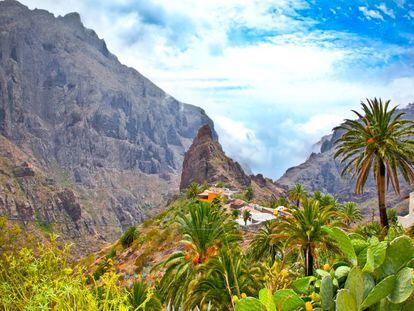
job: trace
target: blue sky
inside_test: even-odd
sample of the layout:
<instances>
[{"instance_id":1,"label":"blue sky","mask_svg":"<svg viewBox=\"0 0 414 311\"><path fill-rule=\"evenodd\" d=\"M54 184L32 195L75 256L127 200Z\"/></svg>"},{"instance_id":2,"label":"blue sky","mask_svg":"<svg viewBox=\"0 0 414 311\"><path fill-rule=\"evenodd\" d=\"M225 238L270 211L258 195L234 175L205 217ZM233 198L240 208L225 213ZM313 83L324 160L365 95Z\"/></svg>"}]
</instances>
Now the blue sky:
<instances>
[{"instance_id":1,"label":"blue sky","mask_svg":"<svg viewBox=\"0 0 414 311\"><path fill-rule=\"evenodd\" d=\"M327 0L280 0L276 1L210 0L157 0L22 0L31 8L45 8L57 15L78 11L85 25L95 30L100 37L104 38L110 50L125 64L135 68L179 100L203 107L214 121L225 151L235 159L250 166L254 172L277 178L288 168L305 160L318 140L346 117L351 117L350 109L358 108L361 100L368 97L380 96L402 106L414 101L414 0L381 1Z\"/></svg>"}]
</instances>

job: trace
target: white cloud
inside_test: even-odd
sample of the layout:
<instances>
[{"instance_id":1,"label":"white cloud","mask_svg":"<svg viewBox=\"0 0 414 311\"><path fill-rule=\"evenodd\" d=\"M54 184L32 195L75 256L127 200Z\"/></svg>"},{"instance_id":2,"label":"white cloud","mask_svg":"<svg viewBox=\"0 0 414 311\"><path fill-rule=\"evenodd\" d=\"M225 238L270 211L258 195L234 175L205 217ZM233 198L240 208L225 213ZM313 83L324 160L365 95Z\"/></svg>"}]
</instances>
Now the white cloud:
<instances>
[{"instance_id":1,"label":"white cloud","mask_svg":"<svg viewBox=\"0 0 414 311\"><path fill-rule=\"evenodd\" d=\"M297 16L296 9L307 7L309 2L302 0L213 0L209 1L175 0L134 1L130 0L21 0L32 8L41 7L62 15L72 11L80 12L82 20L87 27L92 28L105 40L110 51L117 55L121 62L135 68L179 100L203 107L215 122L224 150L236 159L249 164L256 173L261 172L274 177L280 176L287 167L298 164L307 157L311 146L323 135L329 133L332 126L345 117L352 117L351 108L358 109L360 100L367 97L382 96L401 104L414 101L414 74L410 71L399 73L401 67L388 67L392 59L408 53L406 48L358 36L347 31L315 30L315 20ZM235 28L266 35L266 40L236 43L228 36ZM381 2L373 11L362 5L359 9L368 19L384 20L385 15L392 17L396 13Z\"/></svg>"},{"instance_id":2,"label":"white cloud","mask_svg":"<svg viewBox=\"0 0 414 311\"><path fill-rule=\"evenodd\" d=\"M376 10L371 10L364 6L360 6L359 9L359 11L361 11L367 19L379 19L383 21L384 21L384 19L380 12Z\"/></svg>"},{"instance_id":3,"label":"white cloud","mask_svg":"<svg viewBox=\"0 0 414 311\"><path fill-rule=\"evenodd\" d=\"M395 12L391 9L386 6L385 3L380 3L382 4L375 6L386 15L388 15L390 18L395 19Z\"/></svg>"}]
</instances>

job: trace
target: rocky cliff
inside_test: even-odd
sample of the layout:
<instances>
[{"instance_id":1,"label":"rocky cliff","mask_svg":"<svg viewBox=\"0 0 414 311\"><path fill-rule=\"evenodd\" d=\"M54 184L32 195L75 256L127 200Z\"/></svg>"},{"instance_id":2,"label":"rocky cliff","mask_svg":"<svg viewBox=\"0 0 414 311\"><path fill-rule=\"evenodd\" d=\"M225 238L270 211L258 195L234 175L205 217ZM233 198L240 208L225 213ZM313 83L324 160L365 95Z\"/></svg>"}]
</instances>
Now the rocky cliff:
<instances>
[{"instance_id":1,"label":"rocky cliff","mask_svg":"<svg viewBox=\"0 0 414 311\"><path fill-rule=\"evenodd\" d=\"M15 0L0 1L0 134L22 152L30 155L42 171L50 175L57 183L61 182L71 188L75 196L83 197L83 202L79 203L82 211L88 209L97 231L106 239L114 239L126 227L141 220L156 207L160 206L178 187L184 153L201 125L208 124L213 128L212 122L201 108L182 103L171 97L135 70L122 65L108 50L105 43L93 31L84 27L78 14L72 13L57 17L44 10L30 10ZM35 204L34 208L42 213L46 206ZM0 214L11 213L0 205ZM63 197L72 197L67 193Z\"/></svg>"},{"instance_id":2,"label":"rocky cliff","mask_svg":"<svg viewBox=\"0 0 414 311\"><path fill-rule=\"evenodd\" d=\"M213 184L219 182L223 182L228 187L243 191L249 186L253 188L256 198L260 200L268 200L273 196L278 196L286 190L269 179L260 174L256 175L246 175L239 163L226 156L219 142L214 139L213 133L209 125L204 125L199 130L197 135L189 149L185 154L180 185L180 189L184 191L192 182Z\"/></svg>"},{"instance_id":3,"label":"rocky cliff","mask_svg":"<svg viewBox=\"0 0 414 311\"><path fill-rule=\"evenodd\" d=\"M363 208L363 212L367 214L371 212L371 208L376 206L376 188L372 174L368 180L363 195L354 195L354 180L342 177L340 174L342 167L338 160L334 159L335 142L342 134L340 131L336 130L329 135L322 138L318 145L320 145L320 152L311 154L305 162L295 167L289 168L285 173L277 182L288 187L292 187L297 182L302 183L308 191L313 191L320 190L324 192L333 194L340 200L352 200L360 203ZM402 181L402 187L401 196L397 196L390 190L388 196L388 207L394 206L407 198L408 192L414 190ZM405 113L407 119L414 120L414 104L410 104L405 108L399 110Z\"/></svg>"}]
</instances>

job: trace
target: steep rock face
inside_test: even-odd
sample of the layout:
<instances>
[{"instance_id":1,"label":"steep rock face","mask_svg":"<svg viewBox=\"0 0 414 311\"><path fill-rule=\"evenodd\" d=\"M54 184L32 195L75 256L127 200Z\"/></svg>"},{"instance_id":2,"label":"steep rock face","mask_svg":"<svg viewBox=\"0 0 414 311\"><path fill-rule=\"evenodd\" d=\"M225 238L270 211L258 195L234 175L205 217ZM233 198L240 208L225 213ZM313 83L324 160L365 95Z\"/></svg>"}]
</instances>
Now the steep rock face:
<instances>
[{"instance_id":1,"label":"steep rock face","mask_svg":"<svg viewBox=\"0 0 414 311\"><path fill-rule=\"evenodd\" d=\"M51 230L59 234L60 238L69 242L76 242L78 251L94 249L101 246L104 238L99 233L97 223L91 216L87 208L81 208L81 198L75 194L76 190L70 187L63 187L56 180L49 178L50 174L42 168L39 162L30 154L25 153L7 139L0 134L0 215L6 216L9 220L31 230Z\"/></svg>"},{"instance_id":2,"label":"steep rock face","mask_svg":"<svg viewBox=\"0 0 414 311\"><path fill-rule=\"evenodd\" d=\"M192 182L213 184L220 181L225 183L228 187L240 190L244 190L247 186L252 186L257 198L264 199L268 199L273 195L278 196L285 190L269 179L260 174L255 176L249 176L245 174L240 164L225 155L219 142L213 139L213 134L209 125L204 125L199 130L197 135L189 149L185 154L180 185L180 190L186 189Z\"/></svg>"},{"instance_id":3,"label":"steep rock face","mask_svg":"<svg viewBox=\"0 0 414 311\"><path fill-rule=\"evenodd\" d=\"M327 193L331 193L341 200L352 200L360 203L364 207L363 212L367 214L371 212L367 207L375 206L376 194L376 186L372 175L369 177L363 195L355 195L354 190L354 180L348 177L340 177L342 166L339 161L334 159L335 148L334 143L342 134L340 131L336 130L331 134L322 138L318 145L320 145L320 152L311 154L309 158L303 163L297 166L288 169L282 177L277 182L288 187L292 187L297 182L302 183L308 191L314 191L319 190ZM405 199L409 191L414 189L402 181L402 187L401 196L396 196L390 188L387 196L388 202L388 206L391 207ZM406 113L405 118L414 120L414 104L410 104L406 108L399 110Z\"/></svg>"},{"instance_id":4,"label":"steep rock face","mask_svg":"<svg viewBox=\"0 0 414 311\"><path fill-rule=\"evenodd\" d=\"M42 167L57 180L76 185L83 193L85 203L81 209L88 205L104 236L113 239L124 228L143 219L153 208L161 205L178 187L184 153L201 125L208 124L213 127L212 122L202 109L179 102L167 94L135 70L120 64L116 57L109 52L104 41L98 38L94 31L84 27L77 12L56 18L49 12L42 10L30 10L16 1L7 0L0 2L0 133L24 151L32 154ZM67 207L76 218L78 208Z\"/></svg>"}]
</instances>

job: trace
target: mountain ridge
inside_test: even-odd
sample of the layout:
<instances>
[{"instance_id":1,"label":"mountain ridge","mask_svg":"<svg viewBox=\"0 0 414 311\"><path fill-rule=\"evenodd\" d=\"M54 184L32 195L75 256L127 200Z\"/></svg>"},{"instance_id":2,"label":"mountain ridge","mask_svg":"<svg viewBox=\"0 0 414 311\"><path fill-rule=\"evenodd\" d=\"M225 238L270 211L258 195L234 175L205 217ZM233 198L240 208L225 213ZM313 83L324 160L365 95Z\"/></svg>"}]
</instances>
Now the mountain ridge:
<instances>
[{"instance_id":1,"label":"mountain ridge","mask_svg":"<svg viewBox=\"0 0 414 311\"><path fill-rule=\"evenodd\" d=\"M0 1L0 97L0 133L20 150L30 155L51 178L68 185L81 200L81 210L88 209L93 212L92 223L104 239L113 240L126 228L157 212L178 189L179 181L184 154L201 125L209 124L213 130L213 138L217 140L213 122L201 108L180 102L166 93L137 71L124 65L108 50L104 40L100 39L93 30L85 28L78 13L71 13L57 17L45 10L31 10L14 0ZM53 221L53 215L47 215L44 207L35 205L48 221ZM7 210L0 207L0 212L8 214Z\"/></svg>"}]
</instances>

